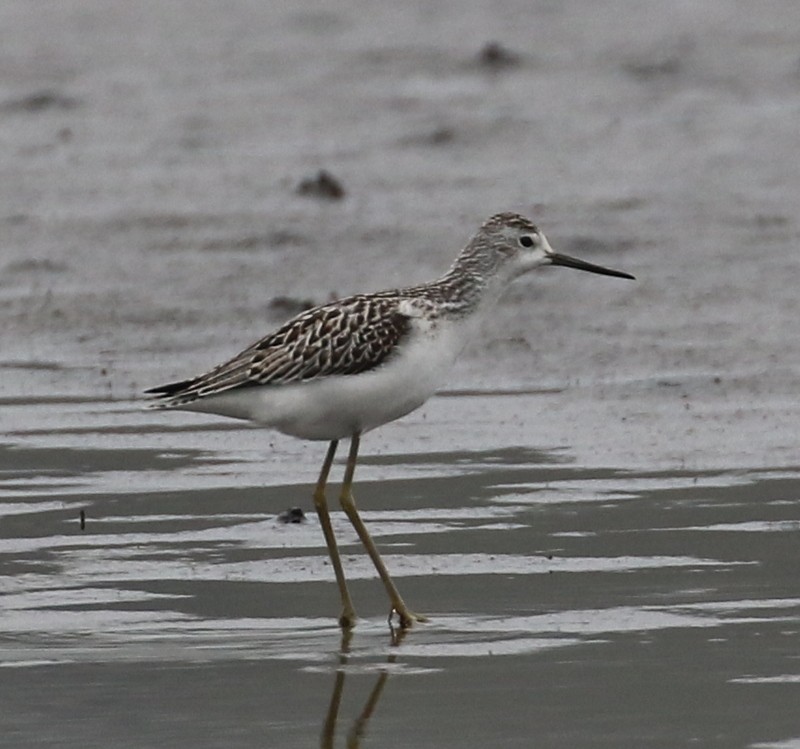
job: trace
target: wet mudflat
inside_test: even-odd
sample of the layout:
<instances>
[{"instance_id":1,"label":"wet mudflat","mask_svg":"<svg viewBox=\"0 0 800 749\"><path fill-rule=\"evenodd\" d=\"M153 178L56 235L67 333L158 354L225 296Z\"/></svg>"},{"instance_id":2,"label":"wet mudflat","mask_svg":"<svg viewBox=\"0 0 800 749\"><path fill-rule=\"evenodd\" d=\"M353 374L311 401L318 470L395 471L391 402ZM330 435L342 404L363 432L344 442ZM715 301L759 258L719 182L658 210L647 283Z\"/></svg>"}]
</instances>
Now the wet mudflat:
<instances>
[{"instance_id":1,"label":"wet mudflat","mask_svg":"<svg viewBox=\"0 0 800 749\"><path fill-rule=\"evenodd\" d=\"M0 745L4 747L537 747L800 747L800 356L798 274L800 3L566 1L293 3L93 0L0 3L0 719ZM440 275L482 220L500 210L517 210L538 221L556 250L634 273L636 283L555 268L520 280L508 291L480 339L464 352L446 392L399 422L365 436L355 492L362 511L408 603L432 619L399 640L388 630L385 595L341 514L334 517L361 621L347 643L335 625L338 595L309 497L325 448L223 420L143 410L142 389L204 371L306 306L350 293L417 283ZM296 506L308 521L286 525L278 517Z\"/></svg>"},{"instance_id":2,"label":"wet mudflat","mask_svg":"<svg viewBox=\"0 0 800 749\"><path fill-rule=\"evenodd\" d=\"M509 746L792 746L786 740L800 735L797 713L800 606L797 583L797 534L800 529L800 466L753 470L628 470L578 465L566 450L510 446L471 451L365 452L358 495L363 512L405 597L432 619L401 638L389 631L385 596L342 513L333 516L362 619L345 641L334 621L339 600L309 495L320 445L304 446L291 464L296 480L261 481L265 468L256 451L236 455L231 448L265 441L265 432L185 415L170 420L129 403L62 403L62 428L48 431L54 403L6 403L29 421L2 449L2 615L0 619L1 729L8 746L330 746L360 739L363 746L484 746L499 740ZM436 399L431 410L463 412L476 405L501 415L490 395L467 394ZM303 523L281 523L280 512L297 505L307 513ZM407 430L421 433L427 419L412 419Z\"/></svg>"}]
</instances>

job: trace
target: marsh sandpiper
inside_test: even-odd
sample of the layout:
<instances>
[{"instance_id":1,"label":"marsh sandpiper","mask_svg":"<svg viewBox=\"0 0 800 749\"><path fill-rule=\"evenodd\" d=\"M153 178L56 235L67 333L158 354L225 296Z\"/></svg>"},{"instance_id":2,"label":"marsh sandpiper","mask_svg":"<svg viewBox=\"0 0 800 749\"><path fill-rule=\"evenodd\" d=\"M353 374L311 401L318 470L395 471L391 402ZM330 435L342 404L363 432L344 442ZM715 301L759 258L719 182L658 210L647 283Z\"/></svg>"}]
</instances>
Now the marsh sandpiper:
<instances>
[{"instance_id":1,"label":"marsh sandpiper","mask_svg":"<svg viewBox=\"0 0 800 749\"><path fill-rule=\"evenodd\" d=\"M344 629L352 626L356 619L328 509L325 488L340 438L349 438L350 446L339 500L382 580L391 603L390 617L396 614L403 629L425 618L410 611L399 593L357 509L351 489L362 434L405 415L422 405L443 383L455 359L511 281L526 272L546 266L563 266L615 277L633 279L630 274L602 267L553 251L543 233L530 221L517 213L500 213L487 220L462 250L448 271L438 280L413 287L352 296L304 311L231 359L197 377L147 390L158 399L155 407L188 410L248 420L305 440L323 440L329 443L313 496L340 592L342 607L339 623Z\"/></svg>"}]
</instances>

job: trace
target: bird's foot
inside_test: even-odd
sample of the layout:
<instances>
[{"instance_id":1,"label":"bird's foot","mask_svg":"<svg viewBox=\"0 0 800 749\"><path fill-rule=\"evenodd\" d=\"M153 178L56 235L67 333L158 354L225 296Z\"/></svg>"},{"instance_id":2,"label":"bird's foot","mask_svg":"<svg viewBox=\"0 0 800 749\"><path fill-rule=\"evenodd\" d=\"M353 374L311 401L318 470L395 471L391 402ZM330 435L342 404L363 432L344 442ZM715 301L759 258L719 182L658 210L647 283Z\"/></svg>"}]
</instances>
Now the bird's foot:
<instances>
[{"instance_id":1,"label":"bird's foot","mask_svg":"<svg viewBox=\"0 0 800 749\"><path fill-rule=\"evenodd\" d=\"M338 623L343 630L351 630L355 625L357 618L355 611L351 608L345 608L339 618Z\"/></svg>"},{"instance_id":2,"label":"bird's foot","mask_svg":"<svg viewBox=\"0 0 800 749\"><path fill-rule=\"evenodd\" d=\"M406 630L411 628L416 622L423 623L429 621L428 617L412 612L405 607L395 607L390 610L389 619L390 626L393 626L396 617L401 630Z\"/></svg>"}]
</instances>

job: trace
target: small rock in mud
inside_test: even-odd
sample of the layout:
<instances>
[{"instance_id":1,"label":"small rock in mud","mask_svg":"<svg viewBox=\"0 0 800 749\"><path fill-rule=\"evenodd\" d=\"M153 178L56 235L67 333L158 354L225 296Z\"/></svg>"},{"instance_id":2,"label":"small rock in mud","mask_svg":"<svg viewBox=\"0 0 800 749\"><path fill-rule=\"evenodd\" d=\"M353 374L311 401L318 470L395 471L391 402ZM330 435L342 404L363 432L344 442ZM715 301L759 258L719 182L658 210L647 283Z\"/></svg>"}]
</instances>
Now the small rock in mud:
<instances>
[{"instance_id":1,"label":"small rock in mud","mask_svg":"<svg viewBox=\"0 0 800 749\"><path fill-rule=\"evenodd\" d=\"M497 42L488 42L478 54L477 63L485 69L495 71L516 66L520 64L520 56Z\"/></svg>"},{"instance_id":2,"label":"small rock in mud","mask_svg":"<svg viewBox=\"0 0 800 749\"><path fill-rule=\"evenodd\" d=\"M296 190L297 194L305 196L329 200L341 200L346 194L344 187L335 177L325 170L320 170L316 176L312 178L307 178L300 182Z\"/></svg>"},{"instance_id":3,"label":"small rock in mud","mask_svg":"<svg viewBox=\"0 0 800 749\"><path fill-rule=\"evenodd\" d=\"M313 308L317 304L311 299L304 299L287 296L276 296L269 301L268 306L268 310L276 316L285 317L289 317L297 315L306 310Z\"/></svg>"},{"instance_id":4,"label":"small rock in mud","mask_svg":"<svg viewBox=\"0 0 800 749\"><path fill-rule=\"evenodd\" d=\"M305 522L306 518L303 509L298 507L294 507L286 510L278 515L278 520L285 524L296 524Z\"/></svg>"}]
</instances>

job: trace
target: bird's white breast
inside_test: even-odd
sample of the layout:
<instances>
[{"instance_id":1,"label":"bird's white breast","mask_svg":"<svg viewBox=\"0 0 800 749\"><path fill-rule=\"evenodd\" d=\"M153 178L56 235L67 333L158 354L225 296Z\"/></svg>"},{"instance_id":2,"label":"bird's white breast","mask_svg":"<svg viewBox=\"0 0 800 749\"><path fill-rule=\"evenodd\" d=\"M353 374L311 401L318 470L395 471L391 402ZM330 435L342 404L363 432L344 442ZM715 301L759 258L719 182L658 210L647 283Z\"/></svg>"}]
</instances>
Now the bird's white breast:
<instances>
[{"instance_id":1,"label":"bird's white breast","mask_svg":"<svg viewBox=\"0 0 800 749\"><path fill-rule=\"evenodd\" d=\"M186 409L251 420L294 436L306 439L328 440L344 438L356 432L364 432L401 417L422 405L445 381L454 361L467 341L472 326L464 321L416 317L411 319L411 329L407 337L380 367L355 375L333 376L291 385L240 388L201 399L185 406Z\"/></svg>"}]
</instances>

